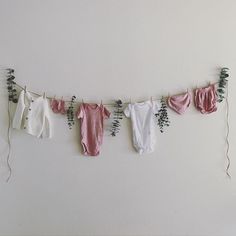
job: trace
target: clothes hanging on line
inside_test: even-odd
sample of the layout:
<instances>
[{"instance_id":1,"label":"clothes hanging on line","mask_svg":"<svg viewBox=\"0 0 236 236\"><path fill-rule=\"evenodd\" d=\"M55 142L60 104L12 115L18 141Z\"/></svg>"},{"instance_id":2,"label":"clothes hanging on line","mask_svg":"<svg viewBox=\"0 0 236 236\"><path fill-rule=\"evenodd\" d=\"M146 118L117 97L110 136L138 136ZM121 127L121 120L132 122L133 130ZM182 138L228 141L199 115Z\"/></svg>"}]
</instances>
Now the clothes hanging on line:
<instances>
[{"instance_id":1,"label":"clothes hanging on line","mask_svg":"<svg viewBox=\"0 0 236 236\"><path fill-rule=\"evenodd\" d=\"M65 101L62 99L58 100L54 98L53 98L50 103L51 108L53 112L57 114L58 113L63 115L66 114Z\"/></svg>"},{"instance_id":2,"label":"clothes hanging on line","mask_svg":"<svg viewBox=\"0 0 236 236\"><path fill-rule=\"evenodd\" d=\"M215 84L212 84L208 86L203 88L199 88L194 91L194 97L195 107L203 114L209 114L216 111L217 109L217 104L216 106L217 101L217 97L216 88Z\"/></svg>"},{"instance_id":3,"label":"clothes hanging on line","mask_svg":"<svg viewBox=\"0 0 236 236\"><path fill-rule=\"evenodd\" d=\"M52 136L52 124L49 110L50 110L48 102L45 96L41 96L37 97L34 96L29 92L25 89L26 90L22 90L19 96L18 102L13 120L12 127L16 129L21 129L27 133L37 137L40 138L51 138Z\"/></svg>"},{"instance_id":4,"label":"clothes hanging on line","mask_svg":"<svg viewBox=\"0 0 236 236\"><path fill-rule=\"evenodd\" d=\"M188 92L178 95L175 95L168 97L167 102L168 106L177 113L181 115L185 113L185 112L189 106L191 102L191 94Z\"/></svg>"},{"instance_id":5,"label":"clothes hanging on line","mask_svg":"<svg viewBox=\"0 0 236 236\"><path fill-rule=\"evenodd\" d=\"M155 129L156 129L155 120L155 114L159 112L158 111L160 107L159 103L156 101L151 101L147 100L149 101L139 103L129 104L124 111L125 116L129 118L131 118L133 137L133 145L137 152L140 154L150 153L154 151L154 147L156 142Z\"/></svg>"},{"instance_id":6,"label":"clothes hanging on line","mask_svg":"<svg viewBox=\"0 0 236 236\"><path fill-rule=\"evenodd\" d=\"M110 112L101 103L100 105L96 104L82 103L79 107L79 109L77 113L77 117L80 121L80 125L81 143L83 150L84 155L89 156L95 156L99 155L101 146L103 141L104 125L104 120L110 117Z\"/></svg>"}]
</instances>

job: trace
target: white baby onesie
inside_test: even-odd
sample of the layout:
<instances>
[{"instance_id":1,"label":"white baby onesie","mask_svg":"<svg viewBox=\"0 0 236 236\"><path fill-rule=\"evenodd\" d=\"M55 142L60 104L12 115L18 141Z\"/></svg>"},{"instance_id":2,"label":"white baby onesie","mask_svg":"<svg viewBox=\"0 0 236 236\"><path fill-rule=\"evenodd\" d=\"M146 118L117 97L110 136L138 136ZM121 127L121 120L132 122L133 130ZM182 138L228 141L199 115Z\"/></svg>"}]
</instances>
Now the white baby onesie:
<instances>
[{"instance_id":1,"label":"white baby onesie","mask_svg":"<svg viewBox=\"0 0 236 236\"><path fill-rule=\"evenodd\" d=\"M139 154L150 153L154 151L154 147L156 142L155 129L155 125L154 114L155 114L159 111L159 106L157 102L155 101L147 101L145 102L139 103L129 104L124 111L125 116L131 118L132 127L133 135L133 144L135 148Z\"/></svg>"}]
</instances>

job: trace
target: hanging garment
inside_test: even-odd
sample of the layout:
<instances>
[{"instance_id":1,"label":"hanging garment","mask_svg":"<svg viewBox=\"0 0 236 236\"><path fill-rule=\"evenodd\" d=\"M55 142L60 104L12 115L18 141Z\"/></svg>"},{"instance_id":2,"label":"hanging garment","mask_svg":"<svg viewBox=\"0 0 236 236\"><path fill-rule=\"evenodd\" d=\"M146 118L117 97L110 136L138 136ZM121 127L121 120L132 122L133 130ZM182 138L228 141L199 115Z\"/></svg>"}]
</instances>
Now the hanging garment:
<instances>
[{"instance_id":1,"label":"hanging garment","mask_svg":"<svg viewBox=\"0 0 236 236\"><path fill-rule=\"evenodd\" d=\"M53 112L55 113L59 113L58 107L58 103L60 103L55 99L53 98L51 101L50 105Z\"/></svg>"},{"instance_id":2,"label":"hanging garment","mask_svg":"<svg viewBox=\"0 0 236 236\"><path fill-rule=\"evenodd\" d=\"M168 106L176 112L181 115L185 113L186 110L189 106L191 102L191 94L188 92L183 94L177 95L176 95L168 97L167 102Z\"/></svg>"},{"instance_id":3,"label":"hanging garment","mask_svg":"<svg viewBox=\"0 0 236 236\"><path fill-rule=\"evenodd\" d=\"M102 105L94 104L82 103L79 108L78 112L77 113L77 118L80 119L80 123L81 125L80 129L81 137L81 142L83 149L83 151L84 155L91 156L95 156L99 155L101 146L103 141L104 125L104 119L106 119L110 117L110 112Z\"/></svg>"},{"instance_id":4,"label":"hanging garment","mask_svg":"<svg viewBox=\"0 0 236 236\"><path fill-rule=\"evenodd\" d=\"M217 109L216 105L217 99L216 89L214 83L213 85L209 85L208 87L196 89L194 93L194 100L196 108L203 114L208 114L216 111Z\"/></svg>"},{"instance_id":5,"label":"hanging garment","mask_svg":"<svg viewBox=\"0 0 236 236\"><path fill-rule=\"evenodd\" d=\"M65 103L65 101L63 99L59 100L59 101L54 98L51 100L51 101L50 105L53 112L55 113L59 113L63 115L66 114Z\"/></svg>"},{"instance_id":6,"label":"hanging garment","mask_svg":"<svg viewBox=\"0 0 236 236\"><path fill-rule=\"evenodd\" d=\"M63 115L66 114L65 101L61 99L58 103L58 111L61 112L59 113Z\"/></svg>"},{"instance_id":7,"label":"hanging garment","mask_svg":"<svg viewBox=\"0 0 236 236\"><path fill-rule=\"evenodd\" d=\"M26 90L22 90L19 97L18 102L13 120L12 127L16 129L23 129L26 133L30 134L39 138L51 138L52 134L52 127L49 112L49 105L46 96L34 97Z\"/></svg>"},{"instance_id":8,"label":"hanging garment","mask_svg":"<svg viewBox=\"0 0 236 236\"><path fill-rule=\"evenodd\" d=\"M150 153L154 151L154 147L156 142L155 129L156 128L154 118L155 118L154 114L158 113L159 107L158 103L155 101L148 101L140 103L129 104L124 111L125 116L131 118L133 137L133 145L139 154Z\"/></svg>"}]
</instances>

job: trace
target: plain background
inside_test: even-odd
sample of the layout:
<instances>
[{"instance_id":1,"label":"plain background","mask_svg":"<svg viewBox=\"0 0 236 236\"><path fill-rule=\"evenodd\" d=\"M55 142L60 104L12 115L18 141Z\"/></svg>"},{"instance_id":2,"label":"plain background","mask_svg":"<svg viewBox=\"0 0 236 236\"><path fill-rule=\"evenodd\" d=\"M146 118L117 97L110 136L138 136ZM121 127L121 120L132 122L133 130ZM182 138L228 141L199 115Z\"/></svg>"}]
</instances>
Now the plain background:
<instances>
[{"instance_id":1,"label":"plain background","mask_svg":"<svg viewBox=\"0 0 236 236\"><path fill-rule=\"evenodd\" d=\"M157 133L158 140L154 154L140 156L133 150L131 138L130 120L124 119L120 134L113 139L106 130L100 157L94 158L84 157L81 153L78 123L71 132L67 126L66 117L52 114L54 134L52 140L40 140L18 131L13 131L11 164L13 171L10 181L7 185L4 180L7 175L6 161L7 139L7 95L3 76L1 80L0 144L1 148L0 222L0 235L22 235L26 236L49 235L69 236L74 235L111 235L202 236L234 236L236 232L236 195L235 126L234 122L236 114L235 102L236 34L236 2L232 0L88 0L68 1L0 0L0 65L15 67L17 81L30 90L40 93L46 92L50 96L63 96L67 99L74 95L89 102L110 102L116 98L138 100L178 93L201 86L205 86L211 81L217 81L220 67L225 66L230 68L231 77L229 86L230 118L230 154L232 161L231 170L232 180L228 179L224 171L227 163L225 154L226 114L225 103L220 104L216 113L208 115L201 115L192 104L183 117L169 110L171 125L164 134Z\"/></svg>"}]
</instances>

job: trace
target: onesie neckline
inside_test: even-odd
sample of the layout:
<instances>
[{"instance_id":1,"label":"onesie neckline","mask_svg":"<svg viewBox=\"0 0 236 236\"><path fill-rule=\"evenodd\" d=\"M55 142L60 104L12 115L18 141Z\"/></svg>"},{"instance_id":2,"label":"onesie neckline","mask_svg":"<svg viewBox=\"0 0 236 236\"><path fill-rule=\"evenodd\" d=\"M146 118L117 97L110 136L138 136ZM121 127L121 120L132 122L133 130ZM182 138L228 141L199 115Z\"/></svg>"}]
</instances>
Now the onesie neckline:
<instances>
[{"instance_id":1,"label":"onesie neckline","mask_svg":"<svg viewBox=\"0 0 236 236\"><path fill-rule=\"evenodd\" d=\"M141 106L143 106L147 104L151 106L152 106L151 102L148 100L149 101L139 102L134 103L134 105Z\"/></svg>"},{"instance_id":2,"label":"onesie neckline","mask_svg":"<svg viewBox=\"0 0 236 236\"><path fill-rule=\"evenodd\" d=\"M88 103L83 105L87 106L87 108L91 109L89 110L98 111L96 110L100 109L100 105L96 104L97 103L91 104Z\"/></svg>"}]
</instances>

